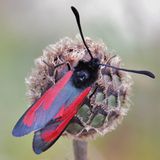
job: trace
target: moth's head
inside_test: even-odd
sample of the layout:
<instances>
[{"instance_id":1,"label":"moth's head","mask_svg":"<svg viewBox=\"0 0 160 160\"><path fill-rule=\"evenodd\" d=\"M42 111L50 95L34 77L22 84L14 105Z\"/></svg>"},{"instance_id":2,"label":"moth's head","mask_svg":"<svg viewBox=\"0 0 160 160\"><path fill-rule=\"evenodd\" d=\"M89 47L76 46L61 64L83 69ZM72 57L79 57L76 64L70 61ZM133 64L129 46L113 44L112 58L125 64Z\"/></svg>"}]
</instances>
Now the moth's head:
<instances>
[{"instance_id":1,"label":"moth's head","mask_svg":"<svg viewBox=\"0 0 160 160\"><path fill-rule=\"evenodd\" d=\"M74 85L78 88L85 88L90 85L88 84L91 77L91 73L86 69L77 69L79 70L75 70L73 74L73 78L72 78Z\"/></svg>"},{"instance_id":2,"label":"moth's head","mask_svg":"<svg viewBox=\"0 0 160 160\"><path fill-rule=\"evenodd\" d=\"M80 88L81 88L89 86L95 82L98 76L99 64L99 59L95 58L91 59L91 60L87 62L82 60L79 61L77 65L74 69L73 77L73 81L75 85L76 86Z\"/></svg>"}]
</instances>

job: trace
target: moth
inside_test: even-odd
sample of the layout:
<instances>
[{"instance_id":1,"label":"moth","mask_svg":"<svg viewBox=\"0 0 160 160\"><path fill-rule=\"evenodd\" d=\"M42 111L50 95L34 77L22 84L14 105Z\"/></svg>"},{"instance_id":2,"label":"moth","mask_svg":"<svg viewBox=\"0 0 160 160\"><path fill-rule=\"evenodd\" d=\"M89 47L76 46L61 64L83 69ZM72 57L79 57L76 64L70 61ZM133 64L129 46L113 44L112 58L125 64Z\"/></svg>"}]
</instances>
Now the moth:
<instances>
[{"instance_id":1,"label":"moth","mask_svg":"<svg viewBox=\"0 0 160 160\"><path fill-rule=\"evenodd\" d=\"M87 52L91 56L89 61L80 60L76 66L72 69L68 64L68 71L56 84L51 86L48 90L46 90L40 98L33 104L29 108L22 116L18 121L14 128L12 132L13 136L20 137L30 133L30 132L34 132L33 145L33 149L36 154L39 154L45 151L55 143L62 134L83 103L88 94L90 93L92 88L92 84L95 83L98 77L99 71L102 67L109 67L118 70L140 74L148 76L152 78L155 78L154 74L148 71L142 70L132 70L121 68L116 67L108 64L101 64L99 58L94 58L85 41L82 30L80 21L80 17L78 12L76 8L72 6L71 9L75 16L78 27L82 40ZM61 64L57 65L59 66L55 66L55 68L60 66Z\"/></svg>"}]
</instances>

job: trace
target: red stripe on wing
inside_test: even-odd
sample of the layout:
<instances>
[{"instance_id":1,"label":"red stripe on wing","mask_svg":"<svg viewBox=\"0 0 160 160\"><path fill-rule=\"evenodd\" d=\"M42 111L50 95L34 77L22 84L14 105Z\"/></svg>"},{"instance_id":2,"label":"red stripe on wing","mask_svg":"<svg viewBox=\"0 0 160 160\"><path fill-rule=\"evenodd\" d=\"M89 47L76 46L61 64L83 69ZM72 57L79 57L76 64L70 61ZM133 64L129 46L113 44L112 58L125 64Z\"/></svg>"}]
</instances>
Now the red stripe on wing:
<instances>
[{"instance_id":1,"label":"red stripe on wing","mask_svg":"<svg viewBox=\"0 0 160 160\"><path fill-rule=\"evenodd\" d=\"M57 139L58 137L64 130L70 121L74 116L77 112L78 108L83 102L86 97L89 93L91 89L91 87L89 87L85 89L76 99L76 100L71 103L69 107L65 107L66 109L62 112L64 112L62 117L57 121L62 121L59 125L55 130L44 130L44 132L42 132L41 137L45 142L51 142Z\"/></svg>"},{"instance_id":2,"label":"red stripe on wing","mask_svg":"<svg viewBox=\"0 0 160 160\"><path fill-rule=\"evenodd\" d=\"M35 115L36 110L40 107L42 106L44 110L48 110L56 97L63 87L64 87L71 77L73 73L74 72L70 71L68 72L53 86L46 91L38 100L27 112L24 117L23 122L23 123L29 127L32 126L32 125L34 121Z\"/></svg>"},{"instance_id":3,"label":"red stripe on wing","mask_svg":"<svg viewBox=\"0 0 160 160\"><path fill-rule=\"evenodd\" d=\"M63 106L62 106L60 110L56 115L57 116L52 117L55 119L62 117L64 113L65 109L65 105Z\"/></svg>"}]
</instances>

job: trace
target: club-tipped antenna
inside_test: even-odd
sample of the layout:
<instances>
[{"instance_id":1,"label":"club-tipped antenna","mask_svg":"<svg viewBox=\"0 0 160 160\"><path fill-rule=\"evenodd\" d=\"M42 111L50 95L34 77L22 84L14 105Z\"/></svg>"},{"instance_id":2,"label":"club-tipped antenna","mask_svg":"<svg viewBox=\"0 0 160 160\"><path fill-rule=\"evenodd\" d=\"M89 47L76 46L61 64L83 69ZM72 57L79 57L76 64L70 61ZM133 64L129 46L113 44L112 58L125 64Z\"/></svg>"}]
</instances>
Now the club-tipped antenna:
<instances>
[{"instance_id":1,"label":"club-tipped antenna","mask_svg":"<svg viewBox=\"0 0 160 160\"><path fill-rule=\"evenodd\" d=\"M122 68L117 67L109 65L110 64L99 64L102 66L108 67L118 70L122 70L123 71L135 73L145 75L149 77L154 79L155 77L155 76L152 72L144 70L133 70Z\"/></svg>"},{"instance_id":2,"label":"club-tipped antenna","mask_svg":"<svg viewBox=\"0 0 160 160\"><path fill-rule=\"evenodd\" d=\"M81 26L79 13L77 9L75 7L71 6L71 8L75 16L76 20L79 30L82 40L92 60L93 58L93 57L90 50L89 49L85 41L82 30Z\"/></svg>"},{"instance_id":3,"label":"club-tipped antenna","mask_svg":"<svg viewBox=\"0 0 160 160\"><path fill-rule=\"evenodd\" d=\"M78 11L75 7L71 6L71 10L72 10L75 16L79 31L83 42L92 60L93 58L93 57L90 50L89 49L85 41L82 30L80 20L80 16ZM155 78L155 76L152 72L144 70L133 70L122 68L117 67L109 65L110 64L99 64L99 65L112 68L117 70L121 70L123 71L135 73L145 75L152 78Z\"/></svg>"}]
</instances>

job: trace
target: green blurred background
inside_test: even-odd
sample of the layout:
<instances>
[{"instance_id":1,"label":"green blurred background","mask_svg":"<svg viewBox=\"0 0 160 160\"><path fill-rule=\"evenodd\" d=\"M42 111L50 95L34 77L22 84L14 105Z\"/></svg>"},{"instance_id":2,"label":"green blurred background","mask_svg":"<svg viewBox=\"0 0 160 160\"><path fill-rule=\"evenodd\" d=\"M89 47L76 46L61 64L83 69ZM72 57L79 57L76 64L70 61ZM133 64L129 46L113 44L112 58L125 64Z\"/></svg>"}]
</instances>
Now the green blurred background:
<instances>
[{"instance_id":1,"label":"green blurred background","mask_svg":"<svg viewBox=\"0 0 160 160\"><path fill-rule=\"evenodd\" d=\"M84 34L96 40L102 39L113 53L117 53L123 60L127 68L140 69L148 69L154 71L157 77L153 80L143 76L133 75L134 84L132 98L132 104L129 112L120 126L114 131L89 143L89 160L160 160L160 85L159 81L160 55L160 2L155 0L137 0L133 1L127 0L87 0L83 1L69 0L47 0L43 1L35 0L34 1L28 0L1 0L0 5L0 95L0 160L19 160L23 159L46 160L73 160L72 149L72 144L71 140L64 138L60 138L54 146L46 152L38 156L34 154L31 147L32 139L32 134L19 139L12 137L11 130L18 119L28 106L25 94L26 90L24 82L24 78L28 75L34 65L34 59L38 57L42 54L42 50L49 44L53 43L66 36L73 38L78 32L74 17L70 9L70 5L75 5L80 12Z\"/></svg>"}]
</instances>

